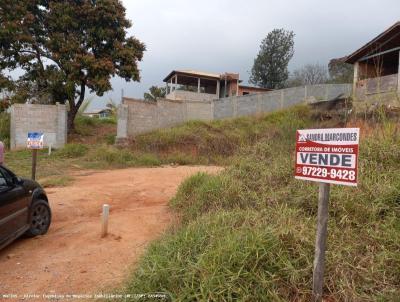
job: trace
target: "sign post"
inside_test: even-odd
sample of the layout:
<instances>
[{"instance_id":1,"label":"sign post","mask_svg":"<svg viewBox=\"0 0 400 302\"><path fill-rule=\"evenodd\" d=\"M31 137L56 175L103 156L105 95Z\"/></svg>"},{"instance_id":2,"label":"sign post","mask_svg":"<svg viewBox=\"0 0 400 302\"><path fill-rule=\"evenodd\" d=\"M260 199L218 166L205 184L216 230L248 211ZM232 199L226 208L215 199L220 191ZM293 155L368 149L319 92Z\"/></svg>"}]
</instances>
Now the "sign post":
<instances>
[{"instance_id":1,"label":"sign post","mask_svg":"<svg viewBox=\"0 0 400 302\"><path fill-rule=\"evenodd\" d=\"M298 130L296 137L296 157L295 178L299 179L319 182L318 214L317 221L317 229L313 270L313 300L317 302L321 302L323 294L323 278L325 266L325 257L328 219L328 211L330 184L336 184L352 186L357 186L357 179L358 173L357 166L358 160L359 128L336 128L332 129L316 129Z\"/></svg>"},{"instance_id":2,"label":"sign post","mask_svg":"<svg viewBox=\"0 0 400 302\"><path fill-rule=\"evenodd\" d=\"M37 156L37 150L39 149L43 149L43 144L44 134L39 132L28 132L27 143L27 148L32 150L32 179L35 180L36 176Z\"/></svg>"},{"instance_id":3,"label":"sign post","mask_svg":"<svg viewBox=\"0 0 400 302\"><path fill-rule=\"evenodd\" d=\"M313 270L313 293L315 301L321 301L322 297L323 287L323 279L325 264L325 258L326 242L327 234L328 212L329 194L330 188L330 184L326 183L319 183L318 215L317 218L317 231L315 249L315 254Z\"/></svg>"}]
</instances>

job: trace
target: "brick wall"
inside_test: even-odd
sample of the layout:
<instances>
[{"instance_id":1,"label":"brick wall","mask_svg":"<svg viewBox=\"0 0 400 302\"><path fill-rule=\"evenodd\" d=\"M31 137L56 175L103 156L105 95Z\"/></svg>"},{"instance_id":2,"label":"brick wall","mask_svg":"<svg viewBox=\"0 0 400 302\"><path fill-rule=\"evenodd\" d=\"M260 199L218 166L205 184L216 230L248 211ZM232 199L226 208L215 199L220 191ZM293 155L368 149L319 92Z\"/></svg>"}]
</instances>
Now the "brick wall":
<instances>
[{"instance_id":1,"label":"brick wall","mask_svg":"<svg viewBox=\"0 0 400 302\"><path fill-rule=\"evenodd\" d=\"M63 147L67 140L67 113L66 106L61 104L53 105L23 104L15 104L11 106L10 143L10 149L15 149L26 148L27 136L28 132L44 132L44 145L47 146L52 145L52 147L57 148Z\"/></svg>"},{"instance_id":2,"label":"brick wall","mask_svg":"<svg viewBox=\"0 0 400 302\"><path fill-rule=\"evenodd\" d=\"M334 98L340 95L347 97L351 95L351 84L327 84L325 85L314 85L303 87L297 87L256 94L241 96L235 96L213 100L173 100L161 99L156 102L151 102L140 100L125 98L119 108L118 115L118 127L117 138L124 139L130 137L156 129L167 128L184 122L190 120L210 120L251 115L279 110L285 108L307 101L326 100Z\"/></svg>"}]
</instances>

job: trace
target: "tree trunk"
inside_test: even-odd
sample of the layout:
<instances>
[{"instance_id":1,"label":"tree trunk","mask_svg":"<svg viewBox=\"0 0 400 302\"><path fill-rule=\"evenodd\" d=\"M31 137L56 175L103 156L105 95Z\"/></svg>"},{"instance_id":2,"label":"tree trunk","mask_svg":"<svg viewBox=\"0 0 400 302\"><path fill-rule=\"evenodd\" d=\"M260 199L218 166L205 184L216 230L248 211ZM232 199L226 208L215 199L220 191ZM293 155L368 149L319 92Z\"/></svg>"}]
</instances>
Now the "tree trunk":
<instances>
[{"instance_id":1,"label":"tree trunk","mask_svg":"<svg viewBox=\"0 0 400 302\"><path fill-rule=\"evenodd\" d=\"M75 129L74 121L76 116L77 112L78 111L76 106L70 106L70 110L68 111L67 124L68 134L74 133Z\"/></svg>"},{"instance_id":2,"label":"tree trunk","mask_svg":"<svg viewBox=\"0 0 400 302\"><path fill-rule=\"evenodd\" d=\"M85 83L83 80L81 83L81 87L79 95L79 99L77 103L75 103L75 100L69 100L69 110L68 114L67 123L68 134L74 133L75 129L74 121L79 109L82 104L84 100L85 92Z\"/></svg>"}]
</instances>

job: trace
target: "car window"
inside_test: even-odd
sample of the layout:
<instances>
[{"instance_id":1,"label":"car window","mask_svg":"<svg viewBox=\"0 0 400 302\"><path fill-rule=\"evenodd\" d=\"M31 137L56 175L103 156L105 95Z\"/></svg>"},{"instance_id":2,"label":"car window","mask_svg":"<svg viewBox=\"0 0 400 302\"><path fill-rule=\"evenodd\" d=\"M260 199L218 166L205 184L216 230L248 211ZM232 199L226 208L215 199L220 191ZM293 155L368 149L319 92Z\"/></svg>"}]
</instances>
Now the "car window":
<instances>
[{"instance_id":1,"label":"car window","mask_svg":"<svg viewBox=\"0 0 400 302\"><path fill-rule=\"evenodd\" d=\"M0 190L8 187L8 185L6 180L4 176L0 173Z\"/></svg>"},{"instance_id":2,"label":"car window","mask_svg":"<svg viewBox=\"0 0 400 302\"><path fill-rule=\"evenodd\" d=\"M0 173L1 171L0 175L3 176L3 177L6 182L6 184L12 184L13 182L13 177L7 170L2 167L0 167Z\"/></svg>"}]
</instances>

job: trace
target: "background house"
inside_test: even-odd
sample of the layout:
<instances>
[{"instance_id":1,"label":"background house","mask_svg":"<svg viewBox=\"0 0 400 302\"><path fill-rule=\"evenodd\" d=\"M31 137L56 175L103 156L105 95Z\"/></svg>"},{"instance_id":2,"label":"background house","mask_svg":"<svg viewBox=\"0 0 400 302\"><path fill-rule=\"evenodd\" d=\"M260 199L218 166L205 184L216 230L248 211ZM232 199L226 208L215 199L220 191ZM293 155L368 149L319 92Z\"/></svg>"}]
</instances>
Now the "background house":
<instances>
[{"instance_id":1,"label":"background house","mask_svg":"<svg viewBox=\"0 0 400 302\"><path fill-rule=\"evenodd\" d=\"M105 109L95 109L88 112L84 112L83 115L85 116L97 118L107 118L111 116L112 114L112 110L108 108L103 108Z\"/></svg>"},{"instance_id":2,"label":"background house","mask_svg":"<svg viewBox=\"0 0 400 302\"><path fill-rule=\"evenodd\" d=\"M399 21L372 40L345 58L345 62L354 65L353 98L356 100L377 101L397 99L397 95L400 95L400 21Z\"/></svg>"},{"instance_id":3,"label":"background house","mask_svg":"<svg viewBox=\"0 0 400 302\"><path fill-rule=\"evenodd\" d=\"M226 97L253 94L271 91L270 89L240 85L241 81L238 73L226 73L220 74L196 71L192 70L173 70L163 80L166 84L167 93L166 98L173 100L195 100L204 101L217 99Z\"/></svg>"}]
</instances>

